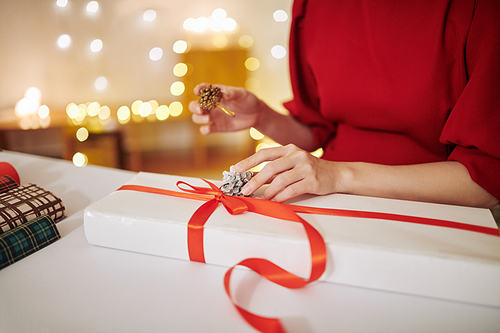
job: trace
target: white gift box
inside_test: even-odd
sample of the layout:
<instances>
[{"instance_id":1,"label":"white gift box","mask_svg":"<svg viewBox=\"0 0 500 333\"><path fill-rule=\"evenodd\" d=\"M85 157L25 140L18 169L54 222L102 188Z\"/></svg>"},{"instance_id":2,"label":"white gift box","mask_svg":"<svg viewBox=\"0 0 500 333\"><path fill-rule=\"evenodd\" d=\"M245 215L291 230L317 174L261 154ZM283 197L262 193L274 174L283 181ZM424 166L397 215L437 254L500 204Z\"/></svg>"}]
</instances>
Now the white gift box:
<instances>
[{"instance_id":1,"label":"white gift box","mask_svg":"<svg viewBox=\"0 0 500 333\"><path fill-rule=\"evenodd\" d=\"M327 248L327 268L321 279L323 281L492 306L500 306L500 237L464 230L387 220L307 214L299 214L323 235ZM115 192L87 207L84 213L84 228L89 244L174 258L189 260L187 242L187 224L192 215L205 201L125 190ZM309 242L301 224L248 212L238 215L231 215L220 204L204 226L204 250L206 263L230 267L247 258L264 258L299 276L307 278L311 267ZM445 220L493 228L497 227L489 209L473 208L337 194L322 196L302 196L289 203L304 206L390 213ZM181 180L198 187L209 187L201 179L148 173L139 173L126 184L147 186L182 192L175 184ZM220 182L212 181L219 187Z\"/></svg>"}]
</instances>

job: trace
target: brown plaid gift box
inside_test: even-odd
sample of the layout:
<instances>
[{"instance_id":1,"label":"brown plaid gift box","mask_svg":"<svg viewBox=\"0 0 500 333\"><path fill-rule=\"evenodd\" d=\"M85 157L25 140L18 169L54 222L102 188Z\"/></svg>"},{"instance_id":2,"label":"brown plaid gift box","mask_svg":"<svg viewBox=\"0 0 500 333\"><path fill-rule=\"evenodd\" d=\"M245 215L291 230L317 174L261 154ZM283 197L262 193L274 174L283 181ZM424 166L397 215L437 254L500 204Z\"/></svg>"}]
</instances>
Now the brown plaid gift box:
<instances>
[{"instance_id":1,"label":"brown plaid gift box","mask_svg":"<svg viewBox=\"0 0 500 333\"><path fill-rule=\"evenodd\" d=\"M28 184L13 189L7 192L0 194L0 234L12 229L37 217L44 215L50 216L56 223L65 216L65 208L60 198L56 197L53 193L45 190L34 184Z\"/></svg>"},{"instance_id":2,"label":"brown plaid gift box","mask_svg":"<svg viewBox=\"0 0 500 333\"><path fill-rule=\"evenodd\" d=\"M4 176L0 176L0 193L3 193L15 188L19 186L19 184L13 179L10 176L6 175L2 175Z\"/></svg>"}]
</instances>

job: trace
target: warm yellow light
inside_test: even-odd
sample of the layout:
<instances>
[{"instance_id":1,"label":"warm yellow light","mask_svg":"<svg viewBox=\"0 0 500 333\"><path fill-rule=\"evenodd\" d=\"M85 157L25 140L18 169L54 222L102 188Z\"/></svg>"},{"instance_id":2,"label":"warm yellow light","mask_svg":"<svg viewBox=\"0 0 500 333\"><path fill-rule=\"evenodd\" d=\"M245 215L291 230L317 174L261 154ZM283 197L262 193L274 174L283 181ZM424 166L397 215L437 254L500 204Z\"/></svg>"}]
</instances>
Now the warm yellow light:
<instances>
[{"instance_id":1,"label":"warm yellow light","mask_svg":"<svg viewBox=\"0 0 500 333\"><path fill-rule=\"evenodd\" d=\"M79 108L76 104L72 103L71 102L68 106L66 111L68 116L70 119L74 119L77 117L78 117L79 112Z\"/></svg>"},{"instance_id":2,"label":"warm yellow light","mask_svg":"<svg viewBox=\"0 0 500 333\"><path fill-rule=\"evenodd\" d=\"M174 75L178 77L182 77L187 74L188 70L188 68L187 64L183 63L178 63L174 66L173 71Z\"/></svg>"},{"instance_id":3,"label":"warm yellow light","mask_svg":"<svg viewBox=\"0 0 500 333\"><path fill-rule=\"evenodd\" d=\"M50 111L47 105L43 105L39 107L38 112L38 116L42 119L46 118L50 115Z\"/></svg>"},{"instance_id":4,"label":"warm yellow light","mask_svg":"<svg viewBox=\"0 0 500 333\"><path fill-rule=\"evenodd\" d=\"M74 154L72 160L73 164L78 167L82 167L86 166L88 162L88 158L85 154L78 152Z\"/></svg>"},{"instance_id":5,"label":"warm yellow light","mask_svg":"<svg viewBox=\"0 0 500 333\"><path fill-rule=\"evenodd\" d=\"M87 108L87 112L89 116L94 117L92 116L97 116L100 108L101 107L99 103L97 102L93 102L89 104Z\"/></svg>"},{"instance_id":6,"label":"warm yellow light","mask_svg":"<svg viewBox=\"0 0 500 333\"><path fill-rule=\"evenodd\" d=\"M150 103L144 102L146 103L142 103L139 107L139 114L141 117L145 117L149 116L152 112L152 107Z\"/></svg>"},{"instance_id":7,"label":"warm yellow light","mask_svg":"<svg viewBox=\"0 0 500 333\"><path fill-rule=\"evenodd\" d=\"M150 100L148 103L150 104L152 109L151 113L155 113L159 105L159 103L155 100Z\"/></svg>"},{"instance_id":8,"label":"warm yellow light","mask_svg":"<svg viewBox=\"0 0 500 333\"><path fill-rule=\"evenodd\" d=\"M274 147L278 147L281 145L273 141L270 142L262 142L257 145L255 151L257 152L262 149L270 148Z\"/></svg>"},{"instance_id":9,"label":"warm yellow light","mask_svg":"<svg viewBox=\"0 0 500 333\"><path fill-rule=\"evenodd\" d=\"M78 107L78 114L74 119L80 123L86 118L87 114L87 106L84 104L79 104Z\"/></svg>"},{"instance_id":10,"label":"warm yellow light","mask_svg":"<svg viewBox=\"0 0 500 333\"><path fill-rule=\"evenodd\" d=\"M104 120L108 119L110 117L111 113L110 108L107 106L102 106L99 110L98 115L99 119Z\"/></svg>"},{"instance_id":11,"label":"warm yellow light","mask_svg":"<svg viewBox=\"0 0 500 333\"><path fill-rule=\"evenodd\" d=\"M213 43L215 47L219 48L223 48L227 46L228 42L228 38L223 35L218 35L213 39Z\"/></svg>"},{"instance_id":12,"label":"warm yellow light","mask_svg":"<svg viewBox=\"0 0 500 333\"><path fill-rule=\"evenodd\" d=\"M137 100L133 102L131 108L133 114L138 115L139 115L139 109L140 105L144 102L141 100Z\"/></svg>"},{"instance_id":13,"label":"warm yellow light","mask_svg":"<svg viewBox=\"0 0 500 333\"><path fill-rule=\"evenodd\" d=\"M188 45L186 41L182 40L177 40L173 45L173 51L176 53L181 54L186 52L188 48Z\"/></svg>"},{"instance_id":14,"label":"warm yellow light","mask_svg":"<svg viewBox=\"0 0 500 333\"><path fill-rule=\"evenodd\" d=\"M84 127L82 127L78 129L76 133L76 138L81 142L82 142L88 139L89 135L89 134L88 130Z\"/></svg>"},{"instance_id":15,"label":"warm yellow light","mask_svg":"<svg viewBox=\"0 0 500 333\"><path fill-rule=\"evenodd\" d=\"M179 81L176 81L171 85L170 90L171 94L175 96L179 96L183 94L185 90L185 86L183 82Z\"/></svg>"},{"instance_id":16,"label":"warm yellow light","mask_svg":"<svg viewBox=\"0 0 500 333\"><path fill-rule=\"evenodd\" d=\"M251 127L249 131L249 133L252 138L253 139L258 141L264 138L264 135L256 129L252 127Z\"/></svg>"},{"instance_id":17,"label":"warm yellow light","mask_svg":"<svg viewBox=\"0 0 500 333\"><path fill-rule=\"evenodd\" d=\"M250 71L255 71L260 67L260 63L258 59L254 57L249 57L245 62L245 67Z\"/></svg>"},{"instance_id":18,"label":"warm yellow light","mask_svg":"<svg viewBox=\"0 0 500 333\"><path fill-rule=\"evenodd\" d=\"M171 116L176 117L180 115L182 113L183 109L182 103L175 101L176 102L172 102L169 106L169 112Z\"/></svg>"},{"instance_id":19,"label":"warm yellow light","mask_svg":"<svg viewBox=\"0 0 500 333\"><path fill-rule=\"evenodd\" d=\"M248 35L244 35L239 38L239 45L244 48L248 48L252 46L253 44L253 38L250 36Z\"/></svg>"},{"instance_id":20,"label":"warm yellow light","mask_svg":"<svg viewBox=\"0 0 500 333\"><path fill-rule=\"evenodd\" d=\"M121 106L117 111L117 117L120 123L122 124L127 123L130 119L131 113L130 109L126 106Z\"/></svg>"},{"instance_id":21,"label":"warm yellow light","mask_svg":"<svg viewBox=\"0 0 500 333\"><path fill-rule=\"evenodd\" d=\"M158 107L156 111L156 118L161 121L166 120L169 116L169 109L166 105L162 105Z\"/></svg>"},{"instance_id":22,"label":"warm yellow light","mask_svg":"<svg viewBox=\"0 0 500 333\"><path fill-rule=\"evenodd\" d=\"M318 149L310 153L314 156L320 158L322 157L324 152L322 148L318 148Z\"/></svg>"}]
</instances>

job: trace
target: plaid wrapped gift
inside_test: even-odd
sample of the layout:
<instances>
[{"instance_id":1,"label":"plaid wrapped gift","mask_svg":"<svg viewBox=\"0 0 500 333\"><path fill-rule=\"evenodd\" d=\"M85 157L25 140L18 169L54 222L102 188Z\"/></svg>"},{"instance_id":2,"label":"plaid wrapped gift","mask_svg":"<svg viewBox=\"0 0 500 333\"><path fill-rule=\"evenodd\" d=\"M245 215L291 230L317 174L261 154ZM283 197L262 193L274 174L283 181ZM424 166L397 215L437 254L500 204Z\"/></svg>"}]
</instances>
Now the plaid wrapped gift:
<instances>
[{"instance_id":1,"label":"plaid wrapped gift","mask_svg":"<svg viewBox=\"0 0 500 333\"><path fill-rule=\"evenodd\" d=\"M2 175L4 176L0 176L0 193L3 193L8 191L17 187L19 187L19 184L13 179L10 176L6 175Z\"/></svg>"},{"instance_id":2,"label":"plaid wrapped gift","mask_svg":"<svg viewBox=\"0 0 500 333\"><path fill-rule=\"evenodd\" d=\"M61 237L53 220L49 216L44 215L19 226L0 235L0 270L25 257L49 245L57 240Z\"/></svg>"},{"instance_id":3,"label":"plaid wrapped gift","mask_svg":"<svg viewBox=\"0 0 500 333\"><path fill-rule=\"evenodd\" d=\"M65 216L65 208L60 198L56 197L53 193L45 190L34 184L28 184L16 188L5 193L0 194L0 234L14 228L35 218L44 215L49 215L55 223Z\"/></svg>"}]
</instances>

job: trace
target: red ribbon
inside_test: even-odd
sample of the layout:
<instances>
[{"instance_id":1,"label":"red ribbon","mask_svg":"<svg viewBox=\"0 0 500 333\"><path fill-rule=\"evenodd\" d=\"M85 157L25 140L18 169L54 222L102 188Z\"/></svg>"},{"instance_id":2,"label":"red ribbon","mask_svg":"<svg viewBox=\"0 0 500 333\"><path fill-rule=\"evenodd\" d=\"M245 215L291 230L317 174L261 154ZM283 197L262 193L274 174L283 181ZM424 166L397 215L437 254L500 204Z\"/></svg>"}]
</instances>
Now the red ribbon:
<instances>
[{"instance_id":1,"label":"red ribbon","mask_svg":"<svg viewBox=\"0 0 500 333\"><path fill-rule=\"evenodd\" d=\"M294 289L303 287L310 283L319 279L326 269L326 245L320 233L296 213L305 213L364 218L389 220L437 226L472 231L496 236L500 236L499 229L472 225L443 220L395 214L324 208L318 208L285 204L253 198L228 196L224 195L220 189L212 183L203 179L210 187L197 187L182 181L177 182L177 186L186 193L138 185L124 185L117 190L130 190L207 201L195 211L188 223L188 251L190 260L205 263L203 241L203 235L204 225L220 202L230 214L234 215L248 211L267 216L300 223L304 226L310 245L312 263L309 278L305 280L285 270L266 259L254 258L244 259L232 267L226 272L224 280L224 287L231 301L241 315L248 323L261 332L285 332L280 320L276 318L269 318L253 314L239 306L233 300L230 289L230 278L234 268L239 265L249 268L268 280L284 287Z\"/></svg>"}]
</instances>

